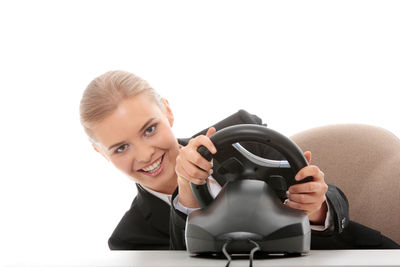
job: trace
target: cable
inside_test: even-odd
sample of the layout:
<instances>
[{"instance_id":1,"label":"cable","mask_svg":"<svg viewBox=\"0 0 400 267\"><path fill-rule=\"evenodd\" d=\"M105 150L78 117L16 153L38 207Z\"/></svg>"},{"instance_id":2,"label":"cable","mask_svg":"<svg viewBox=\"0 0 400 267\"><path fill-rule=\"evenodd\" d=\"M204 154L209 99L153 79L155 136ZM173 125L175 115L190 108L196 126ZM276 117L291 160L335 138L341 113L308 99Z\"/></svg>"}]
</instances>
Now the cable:
<instances>
[{"instance_id":1,"label":"cable","mask_svg":"<svg viewBox=\"0 0 400 267\"><path fill-rule=\"evenodd\" d=\"M229 243L229 239L227 242L226 241L222 248L222 251L225 256L228 260L228 261L225 267L229 267L231 260L232 260L231 257L227 251L226 248Z\"/></svg>"},{"instance_id":2,"label":"cable","mask_svg":"<svg viewBox=\"0 0 400 267\"><path fill-rule=\"evenodd\" d=\"M248 241L252 243L257 247L255 247L253 248L250 253L250 262L249 267L252 267L253 266L252 262L253 262L254 253L259 250L261 250L260 246L255 241L251 240Z\"/></svg>"}]
</instances>

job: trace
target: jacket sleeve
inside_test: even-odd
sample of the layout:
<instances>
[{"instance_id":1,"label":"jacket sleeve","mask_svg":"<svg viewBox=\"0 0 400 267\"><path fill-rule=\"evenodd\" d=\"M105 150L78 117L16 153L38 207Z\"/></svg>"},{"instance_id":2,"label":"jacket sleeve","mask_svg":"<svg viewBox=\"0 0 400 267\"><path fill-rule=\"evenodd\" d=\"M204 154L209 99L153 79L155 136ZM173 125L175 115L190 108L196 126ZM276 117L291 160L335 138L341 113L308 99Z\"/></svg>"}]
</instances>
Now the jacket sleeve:
<instances>
[{"instance_id":1,"label":"jacket sleeve","mask_svg":"<svg viewBox=\"0 0 400 267\"><path fill-rule=\"evenodd\" d=\"M344 229L348 226L349 222L349 204L347 198L343 192L337 187L333 185L329 184L328 185L328 190L326 194L327 201L328 201L330 205L333 209L334 227L334 231L338 233L342 233Z\"/></svg>"},{"instance_id":2,"label":"jacket sleeve","mask_svg":"<svg viewBox=\"0 0 400 267\"><path fill-rule=\"evenodd\" d=\"M185 230L186 222L187 215L174 208L173 201L174 200L178 193L178 187L173 194L172 197L170 213L170 249L173 250L186 250L185 234Z\"/></svg>"}]
</instances>

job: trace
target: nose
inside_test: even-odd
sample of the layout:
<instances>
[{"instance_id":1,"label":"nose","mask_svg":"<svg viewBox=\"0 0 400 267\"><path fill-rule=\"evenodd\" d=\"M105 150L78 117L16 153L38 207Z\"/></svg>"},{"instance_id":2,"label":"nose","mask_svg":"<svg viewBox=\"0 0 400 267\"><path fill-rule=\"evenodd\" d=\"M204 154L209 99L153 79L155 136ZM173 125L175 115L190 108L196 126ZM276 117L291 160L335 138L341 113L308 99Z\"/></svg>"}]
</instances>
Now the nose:
<instances>
[{"instance_id":1,"label":"nose","mask_svg":"<svg viewBox=\"0 0 400 267\"><path fill-rule=\"evenodd\" d=\"M155 150L156 149L152 146L144 143L142 144L137 144L135 147L135 155L136 161L140 162L141 163L150 163L153 157Z\"/></svg>"}]
</instances>

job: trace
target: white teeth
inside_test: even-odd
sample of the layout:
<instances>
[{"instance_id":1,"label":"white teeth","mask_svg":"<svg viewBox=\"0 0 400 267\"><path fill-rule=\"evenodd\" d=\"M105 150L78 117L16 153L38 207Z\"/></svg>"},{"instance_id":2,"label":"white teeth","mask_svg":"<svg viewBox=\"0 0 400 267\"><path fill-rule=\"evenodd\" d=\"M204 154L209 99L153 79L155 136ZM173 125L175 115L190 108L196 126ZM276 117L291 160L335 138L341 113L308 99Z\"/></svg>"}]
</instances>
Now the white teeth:
<instances>
[{"instance_id":1,"label":"white teeth","mask_svg":"<svg viewBox=\"0 0 400 267\"><path fill-rule=\"evenodd\" d=\"M150 166L147 167L142 169L143 170L147 172L152 172L159 168L162 160L162 156L161 158Z\"/></svg>"}]
</instances>

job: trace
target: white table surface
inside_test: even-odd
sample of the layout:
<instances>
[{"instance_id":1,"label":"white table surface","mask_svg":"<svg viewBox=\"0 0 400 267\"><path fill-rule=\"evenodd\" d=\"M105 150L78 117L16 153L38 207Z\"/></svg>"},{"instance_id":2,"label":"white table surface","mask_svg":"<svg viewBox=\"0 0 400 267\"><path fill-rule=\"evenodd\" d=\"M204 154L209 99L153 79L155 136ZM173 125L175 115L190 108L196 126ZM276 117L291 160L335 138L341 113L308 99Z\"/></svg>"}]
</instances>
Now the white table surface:
<instances>
[{"instance_id":1,"label":"white table surface","mask_svg":"<svg viewBox=\"0 0 400 267\"><path fill-rule=\"evenodd\" d=\"M67 266L84 266L88 267L95 266L103 267L107 266L134 267L151 267L158 266L185 267L189 266L194 267L219 266L224 267L228 261L224 258L219 259L201 258L191 256L185 251L107 251L109 252L88 255L82 254L78 257L66 254L42 256L46 254L44 253L41 257L25 258L22 255L12 263L5 265L8 266ZM253 262L253 267L272 266L278 267L291 266L377 266L381 267L388 266L400 266L400 250L315 250L306 255L298 257L284 258L278 258L274 257L265 259L255 259ZM249 266L249 262L248 258L244 259L241 258L232 260L230 267Z\"/></svg>"}]
</instances>

